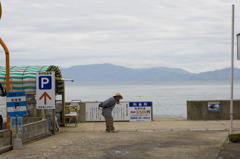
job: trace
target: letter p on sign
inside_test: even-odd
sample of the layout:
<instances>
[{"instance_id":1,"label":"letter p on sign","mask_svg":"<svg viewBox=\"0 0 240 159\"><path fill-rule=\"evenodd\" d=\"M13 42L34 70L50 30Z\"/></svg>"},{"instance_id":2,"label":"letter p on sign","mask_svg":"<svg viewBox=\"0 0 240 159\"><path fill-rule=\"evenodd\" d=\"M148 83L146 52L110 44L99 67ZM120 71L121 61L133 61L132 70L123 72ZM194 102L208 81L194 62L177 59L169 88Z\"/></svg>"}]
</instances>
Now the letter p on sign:
<instances>
[{"instance_id":1,"label":"letter p on sign","mask_svg":"<svg viewBox=\"0 0 240 159\"><path fill-rule=\"evenodd\" d=\"M52 77L50 76L40 76L39 79L39 89L41 90L45 89L44 90L48 89L52 89Z\"/></svg>"}]
</instances>

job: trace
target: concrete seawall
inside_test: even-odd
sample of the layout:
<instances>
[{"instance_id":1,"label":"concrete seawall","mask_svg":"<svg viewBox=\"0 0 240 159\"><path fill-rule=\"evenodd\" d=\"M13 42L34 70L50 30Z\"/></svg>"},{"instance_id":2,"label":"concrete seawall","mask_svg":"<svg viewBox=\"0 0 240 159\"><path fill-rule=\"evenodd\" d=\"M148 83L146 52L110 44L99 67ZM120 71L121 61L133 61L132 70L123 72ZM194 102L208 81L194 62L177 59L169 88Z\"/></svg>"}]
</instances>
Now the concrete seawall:
<instances>
[{"instance_id":1,"label":"concrete seawall","mask_svg":"<svg viewBox=\"0 0 240 159\"><path fill-rule=\"evenodd\" d=\"M87 110L89 105L87 104L95 104L93 105L97 104L97 107L94 107L94 110L96 110L91 112L91 113L97 116L97 112L96 109L98 109L98 104L102 102L100 101L97 101L93 102L78 102L79 106L80 106L80 110L78 111L79 115L78 122L84 123L82 122L89 122L86 119L87 113L86 115L86 110ZM122 109L122 113L121 116L128 116L129 118L129 119L126 119L127 118L121 117L123 118L125 119L115 119L117 118L113 119L116 121L130 121L130 117L129 113L130 115L129 107L129 102L132 102L130 101L125 101L120 103L123 104L119 107L123 107L124 104L127 104L128 105L127 107L129 108L127 108L123 110ZM153 105L151 101L135 101L136 102L144 102L149 103L151 102L151 112L150 117L151 115L151 120L153 120ZM71 102L66 102L65 105L69 105L70 103ZM114 110L113 112L113 117L114 115ZM117 106L114 108L117 109ZM100 116L102 116L101 114L100 112ZM97 119L96 121L98 121ZM93 111L93 108L92 109Z\"/></svg>"},{"instance_id":2,"label":"concrete seawall","mask_svg":"<svg viewBox=\"0 0 240 159\"><path fill-rule=\"evenodd\" d=\"M190 120L229 120L230 118L230 100L198 100L200 101L195 100L193 101L187 101L187 119ZM240 100L234 100L233 105L233 118L236 119L240 119ZM213 103L220 103L220 110L218 111L209 111L209 109L208 107L210 102Z\"/></svg>"}]
</instances>

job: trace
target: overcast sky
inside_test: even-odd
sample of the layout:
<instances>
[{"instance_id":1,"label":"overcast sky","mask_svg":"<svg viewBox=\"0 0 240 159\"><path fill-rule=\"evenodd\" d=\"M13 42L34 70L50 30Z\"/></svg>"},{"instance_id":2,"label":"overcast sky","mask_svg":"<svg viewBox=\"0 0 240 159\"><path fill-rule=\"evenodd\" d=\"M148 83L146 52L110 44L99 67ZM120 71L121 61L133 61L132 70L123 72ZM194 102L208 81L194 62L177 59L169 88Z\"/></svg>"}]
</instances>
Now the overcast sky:
<instances>
[{"instance_id":1,"label":"overcast sky","mask_svg":"<svg viewBox=\"0 0 240 159\"><path fill-rule=\"evenodd\" d=\"M0 0L3 8L3 14L0 23L0 35L7 45L10 51L11 65L49 65L51 64L66 67L76 65L80 65L102 63L109 63L133 68L166 67L182 68L188 71L195 72L207 71L230 67L231 43L231 10L232 4L236 3L236 18L235 33L240 32L240 1L236 0L134 0L22 0ZM1 65L5 65L4 58L3 49L0 47L1 57ZM240 61L235 61L236 67L240 67Z\"/></svg>"}]
</instances>

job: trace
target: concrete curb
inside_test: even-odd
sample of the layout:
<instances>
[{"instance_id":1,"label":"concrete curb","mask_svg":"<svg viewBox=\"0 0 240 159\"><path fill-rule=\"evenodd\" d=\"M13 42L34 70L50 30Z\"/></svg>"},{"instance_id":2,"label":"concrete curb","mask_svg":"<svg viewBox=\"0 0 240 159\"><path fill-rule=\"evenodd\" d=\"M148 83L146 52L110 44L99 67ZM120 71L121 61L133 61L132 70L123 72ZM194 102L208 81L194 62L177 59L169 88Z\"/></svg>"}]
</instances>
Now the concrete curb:
<instances>
[{"instance_id":1,"label":"concrete curb","mask_svg":"<svg viewBox=\"0 0 240 159\"><path fill-rule=\"evenodd\" d=\"M8 146L1 147L0 150L0 154L2 154L12 150L13 148L13 146L12 145L8 145Z\"/></svg>"},{"instance_id":2,"label":"concrete curb","mask_svg":"<svg viewBox=\"0 0 240 159\"><path fill-rule=\"evenodd\" d=\"M24 140L23 145L25 145L38 141L42 139L44 139L53 135L50 133L49 134L45 134L38 136L35 137L30 139L30 140L25 141ZM10 151L13 150L13 145L10 145L2 147L0 149L0 156L2 154Z\"/></svg>"},{"instance_id":3,"label":"concrete curb","mask_svg":"<svg viewBox=\"0 0 240 159\"><path fill-rule=\"evenodd\" d=\"M44 139L53 135L50 133L46 134L45 134L38 136L35 137L30 139L23 142L23 145L26 145L30 143L38 141L42 139Z\"/></svg>"},{"instance_id":4,"label":"concrete curb","mask_svg":"<svg viewBox=\"0 0 240 159\"><path fill-rule=\"evenodd\" d=\"M202 129L196 129L198 128L192 129L186 129L182 128L184 129L178 128L180 129L116 129L120 132L176 132L191 131L230 131L227 129L221 129L223 128L217 129L206 129L208 128ZM106 132L103 130L76 130L72 131L74 130L69 131L63 130L65 131L61 131L64 133L69 132Z\"/></svg>"}]
</instances>

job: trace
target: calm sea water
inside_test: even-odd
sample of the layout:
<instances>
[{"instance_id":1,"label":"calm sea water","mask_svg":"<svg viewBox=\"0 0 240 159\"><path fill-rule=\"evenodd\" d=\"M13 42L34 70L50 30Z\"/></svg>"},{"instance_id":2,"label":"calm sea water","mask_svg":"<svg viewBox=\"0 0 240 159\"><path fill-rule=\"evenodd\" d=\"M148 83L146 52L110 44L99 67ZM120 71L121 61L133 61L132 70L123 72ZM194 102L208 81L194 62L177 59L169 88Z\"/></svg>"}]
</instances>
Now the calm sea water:
<instances>
[{"instance_id":1,"label":"calm sea water","mask_svg":"<svg viewBox=\"0 0 240 159\"><path fill-rule=\"evenodd\" d=\"M187 114L186 107L186 100L210 100L221 99L230 100L230 82L195 82L193 83L135 83L101 84L66 84L66 100L70 101L73 99L80 99L83 101L102 101L114 95L118 90L123 96L125 101L153 101L153 106L154 116L163 117L182 117L186 118ZM234 99L240 99L240 83L234 83Z\"/></svg>"}]
</instances>

